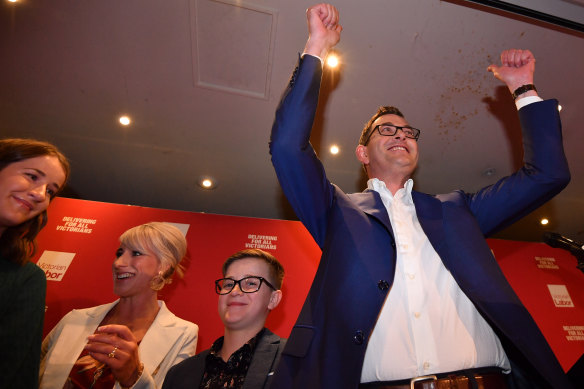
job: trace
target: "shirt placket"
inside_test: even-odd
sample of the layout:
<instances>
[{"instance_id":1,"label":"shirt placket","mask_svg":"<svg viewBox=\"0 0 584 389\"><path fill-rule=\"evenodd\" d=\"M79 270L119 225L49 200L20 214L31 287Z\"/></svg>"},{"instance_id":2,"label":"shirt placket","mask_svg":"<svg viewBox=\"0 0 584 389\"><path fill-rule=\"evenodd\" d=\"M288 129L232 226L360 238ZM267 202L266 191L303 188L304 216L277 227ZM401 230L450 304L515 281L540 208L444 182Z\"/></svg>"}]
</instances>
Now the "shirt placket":
<instances>
[{"instance_id":1,"label":"shirt placket","mask_svg":"<svg viewBox=\"0 0 584 389\"><path fill-rule=\"evenodd\" d=\"M415 211L413 205L409 206L404 202L404 192L393 199L392 210L398 244L397 246L399 261L398 269L402 271L401 275L404 279L405 291L407 296L408 312L408 324L412 334L415 356L419 374L424 376L431 367L431 362L435 353L435 346L428 335L432 333L430 319L427 314L426 303L424 294L423 279L420 258L417 254L414 239L417 229L413 222Z\"/></svg>"}]
</instances>

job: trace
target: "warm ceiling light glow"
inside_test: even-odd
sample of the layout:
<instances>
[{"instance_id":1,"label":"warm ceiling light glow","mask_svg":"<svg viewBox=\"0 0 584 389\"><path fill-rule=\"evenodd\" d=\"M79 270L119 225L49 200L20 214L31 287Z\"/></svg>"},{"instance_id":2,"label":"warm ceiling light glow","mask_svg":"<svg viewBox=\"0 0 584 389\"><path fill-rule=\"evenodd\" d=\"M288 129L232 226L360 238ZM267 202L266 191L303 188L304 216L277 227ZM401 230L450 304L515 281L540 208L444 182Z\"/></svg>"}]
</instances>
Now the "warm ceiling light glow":
<instances>
[{"instance_id":1,"label":"warm ceiling light glow","mask_svg":"<svg viewBox=\"0 0 584 389\"><path fill-rule=\"evenodd\" d=\"M562 109L562 107L559 103L558 105L558 111L561 111Z\"/></svg>"},{"instance_id":2,"label":"warm ceiling light glow","mask_svg":"<svg viewBox=\"0 0 584 389\"><path fill-rule=\"evenodd\" d=\"M550 221L546 218L542 218L540 221L541 225L547 225L549 222Z\"/></svg>"},{"instance_id":3,"label":"warm ceiling light glow","mask_svg":"<svg viewBox=\"0 0 584 389\"><path fill-rule=\"evenodd\" d=\"M328 67L333 68L337 67L339 64L339 58L338 56L334 54L330 54L327 58L326 63Z\"/></svg>"},{"instance_id":4,"label":"warm ceiling light glow","mask_svg":"<svg viewBox=\"0 0 584 389\"><path fill-rule=\"evenodd\" d=\"M217 187L217 183L213 178L206 176L208 177L203 177L199 179L199 185L204 189L214 189Z\"/></svg>"},{"instance_id":5,"label":"warm ceiling light glow","mask_svg":"<svg viewBox=\"0 0 584 389\"><path fill-rule=\"evenodd\" d=\"M119 118L119 122L123 125L126 126L130 124L131 123L131 119L127 116L124 115Z\"/></svg>"},{"instance_id":6,"label":"warm ceiling light glow","mask_svg":"<svg viewBox=\"0 0 584 389\"><path fill-rule=\"evenodd\" d=\"M338 154L339 152L340 151L338 146L336 145L332 145L330 148L330 153L334 155Z\"/></svg>"},{"instance_id":7,"label":"warm ceiling light glow","mask_svg":"<svg viewBox=\"0 0 584 389\"><path fill-rule=\"evenodd\" d=\"M19 0L7 0L10 2L14 3L18 1Z\"/></svg>"}]
</instances>

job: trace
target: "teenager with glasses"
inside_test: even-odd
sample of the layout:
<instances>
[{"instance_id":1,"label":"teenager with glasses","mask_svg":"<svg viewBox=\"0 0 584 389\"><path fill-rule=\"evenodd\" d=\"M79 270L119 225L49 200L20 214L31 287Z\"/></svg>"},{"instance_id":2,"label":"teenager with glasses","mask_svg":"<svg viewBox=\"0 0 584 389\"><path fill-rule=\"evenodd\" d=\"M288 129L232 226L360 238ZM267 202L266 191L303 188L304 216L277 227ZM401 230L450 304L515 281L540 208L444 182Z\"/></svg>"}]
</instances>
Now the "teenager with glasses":
<instances>
[{"instance_id":1,"label":"teenager with glasses","mask_svg":"<svg viewBox=\"0 0 584 389\"><path fill-rule=\"evenodd\" d=\"M215 281L215 290L218 295L218 311L224 326L224 336L216 340L210 348L180 363L170 370L163 385L163 389L193 389L238 388L249 389L268 388L276 365L286 341L264 327L269 312L278 306L282 297L281 289L284 275L284 269L277 259L269 253L258 249L248 249L237 252L226 260L222 267L223 277Z\"/></svg>"},{"instance_id":2,"label":"teenager with glasses","mask_svg":"<svg viewBox=\"0 0 584 389\"><path fill-rule=\"evenodd\" d=\"M475 193L456 191L439 195L428 195L414 190L412 177L418 162L418 132L395 107L383 107L365 126L355 154L369 176L367 188L363 193L347 194L330 182L309 141L318 101L323 59L329 50L339 42L342 29L337 9L329 4L318 4L307 10L309 36L304 52L276 111L270 145L272 161L282 188L297 215L323 251L315 278L295 326L291 332L273 381L273 388L365 388L478 387L486 389L519 388L570 388L565 375L545 338L503 275L484 238L500 230L548 201L568 184L570 175L564 154L557 100L540 99L533 85L535 59L529 50L505 50L501 55L501 65L492 65L487 69L506 84L517 104L524 142L524 165L515 173Z\"/></svg>"}]
</instances>

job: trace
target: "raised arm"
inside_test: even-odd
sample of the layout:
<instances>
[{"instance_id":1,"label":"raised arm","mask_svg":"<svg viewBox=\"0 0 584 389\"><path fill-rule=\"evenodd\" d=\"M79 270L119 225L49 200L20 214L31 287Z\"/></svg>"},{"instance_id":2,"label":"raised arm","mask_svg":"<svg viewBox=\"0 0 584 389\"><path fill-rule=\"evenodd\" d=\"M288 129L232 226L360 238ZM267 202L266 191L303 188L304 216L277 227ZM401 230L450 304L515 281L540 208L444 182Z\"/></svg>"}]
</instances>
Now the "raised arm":
<instances>
[{"instance_id":1,"label":"raised arm","mask_svg":"<svg viewBox=\"0 0 584 389\"><path fill-rule=\"evenodd\" d=\"M532 53L528 50L509 49L502 52L500 57L501 65L499 66L492 64L486 69L494 74L494 76L506 84L512 94L518 90L518 88L528 85L533 85L535 65L535 59ZM521 98L531 96L537 96L537 92L531 89L525 88L525 92L520 91L515 98Z\"/></svg>"},{"instance_id":2,"label":"raised arm","mask_svg":"<svg viewBox=\"0 0 584 389\"><path fill-rule=\"evenodd\" d=\"M328 53L328 51L338 43L340 39L340 34L343 28L339 23L339 12L335 7L329 4L323 3L312 6L306 10L309 36L303 53L316 56L324 59Z\"/></svg>"},{"instance_id":3,"label":"raised arm","mask_svg":"<svg viewBox=\"0 0 584 389\"><path fill-rule=\"evenodd\" d=\"M541 101L536 91L524 86L533 84L535 65L535 58L529 50L512 50L504 50L501 55L501 65L490 65L487 70L493 73L495 77L504 82L517 100L522 133L524 157L523 166L515 173L467 197L467 202L479 222L482 231L488 236L512 223L547 202L562 190L571 179L563 148L560 118L556 99ZM528 97L536 97L528 99L520 100Z\"/></svg>"},{"instance_id":4,"label":"raised arm","mask_svg":"<svg viewBox=\"0 0 584 389\"><path fill-rule=\"evenodd\" d=\"M332 201L333 188L327 178L323 167L309 142L317 106L322 72L321 60L311 56L324 58L330 49L339 41L342 28L339 24L339 13L332 5L320 4L307 9L307 16L309 37L306 44L304 54L292 76L276 111L270 142L270 151L273 164L283 191L297 215L320 246L325 242L327 212Z\"/></svg>"}]
</instances>

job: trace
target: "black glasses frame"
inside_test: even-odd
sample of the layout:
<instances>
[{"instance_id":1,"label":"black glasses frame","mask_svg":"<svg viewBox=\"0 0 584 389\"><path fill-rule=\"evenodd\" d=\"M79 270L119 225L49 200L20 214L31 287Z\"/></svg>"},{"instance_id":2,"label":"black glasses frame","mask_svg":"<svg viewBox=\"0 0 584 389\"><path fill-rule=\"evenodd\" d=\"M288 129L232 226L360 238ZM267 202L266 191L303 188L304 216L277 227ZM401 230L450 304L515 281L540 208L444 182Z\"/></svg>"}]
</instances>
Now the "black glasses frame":
<instances>
[{"instance_id":1,"label":"black glasses frame","mask_svg":"<svg viewBox=\"0 0 584 389\"><path fill-rule=\"evenodd\" d=\"M230 294L237 284L240 290L244 293L255 293L259 291L261 287L262 283L264 283L272 289L277 290L268 280L262 277L258 276L249 276L243 278L239 280L236 280L232 278L222 278L215 281L215 290L217 294L222 295ZM252 291L244 291L240 283L251 278L258 279L259 283L257 289ZM230 290L226 292L222 292L222 289L219 284L221 282L225 280L233 281L233 285Z\"/></svg>"},{"instance_id":2,"label":"black glasses frame","mask_svg":"<svg viewBox=\"0 0 584 389\"><path fill-rule=\"evenodd\" d=\"M381 136L395 136L398 130L402 131L406 137L418 141L421 131L417 128L409 126L399 126L388 123L383 123L374 127L367 137L363 145L367 145L373 133L374 133L376 129ZM378 129L382 126L390 126L395 128L395 132L391 134L384 134ZM410 129L414 131L414 136L409 136L402 130L405 128Z\"/></svg>"}]
</instances>

